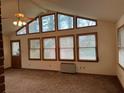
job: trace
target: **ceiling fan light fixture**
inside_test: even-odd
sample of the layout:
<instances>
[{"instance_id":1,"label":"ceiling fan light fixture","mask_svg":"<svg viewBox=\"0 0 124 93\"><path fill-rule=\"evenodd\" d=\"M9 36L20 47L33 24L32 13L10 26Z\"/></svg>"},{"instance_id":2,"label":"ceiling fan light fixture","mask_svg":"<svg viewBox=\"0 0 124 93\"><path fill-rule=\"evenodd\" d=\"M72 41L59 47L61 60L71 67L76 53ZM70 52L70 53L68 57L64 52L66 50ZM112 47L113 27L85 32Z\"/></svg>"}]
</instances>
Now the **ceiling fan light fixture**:
<instances>
[{"instance_id":1,"label":"ceiling fan light fixture","mask_svg":"<svg viewBox=\"0 0 124 93\"><path fill-rule=\"evenodd\" d=\"M18 18L24 18L24 14L22 13L17 13L14 15Z\"/></svg>"},{"instance_id":2,"label":"ceiling fan light fixture","mask_svg":"<svg viewBox=\"0 0 124 93\"><path fill-rule=\"evenodd\" d=\"M14 21L13 24L13 25L21 27L22 26L26 25L26 22L19 20L18 21Z\"/></svg>"},{"instance_id":3,"label":"ceiling fan light fixture","mask_svg":"<svg viewBox=\"0 0 124 93\"><path fill-rule=\"evenodd\" d=\"M20 6L19 1L21 0L18 0L18 11L15 15L15 16L17 19L17 20L13 22L13 25L21 27L22 26L26 25L27 23L21 19L24 19L25 15L24 14L20 12Z\"/></svg>"},{"instance_id":4,"label":"ceiling fan light fixture","mask_svg":"<svg viewBox=\"0 0 124 93\"><path fill-rule=\"evenodd\" d=\"M14 20L13 25L17 25L17 21L15 21Z\"/></svg>"},{"instance_id":5,"label":"ceiling fan light fixture","mask_svg":"<svg viewBox=\"0 0 124 93\"><path fill-rule=\"evenodd\" d=\"M18 26L20 26L20 28L23 24L23 23L20 19L18 22Z\"/></svg>"},{"instance_id":6,"label":"ceiling fan light fixture","mask_svg":"<svg viewBox=\"0 0 124 93\"><path fill-rule=\"evenodd\" d=\"M23 21L23 25L26 25L28 23L24 22Z\"/></svg>"}]
</instances>

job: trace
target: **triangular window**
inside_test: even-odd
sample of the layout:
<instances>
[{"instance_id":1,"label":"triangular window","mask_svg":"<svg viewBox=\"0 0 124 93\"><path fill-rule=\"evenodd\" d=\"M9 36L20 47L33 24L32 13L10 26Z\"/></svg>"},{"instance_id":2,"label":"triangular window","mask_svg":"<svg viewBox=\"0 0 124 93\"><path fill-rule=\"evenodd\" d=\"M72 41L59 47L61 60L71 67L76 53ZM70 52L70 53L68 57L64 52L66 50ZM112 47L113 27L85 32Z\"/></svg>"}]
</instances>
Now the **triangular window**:
<instances>
[{"instance_id":1,"label":"triangular window","mask_svg":"<svg viewBox=\"0 0 124 93\"><path fill-rule=\"evenodd\" d=\"M24 27L22 28L17 31L17 35L26 35L27 34L26 27Z\"/></svg>"}]
</instances>

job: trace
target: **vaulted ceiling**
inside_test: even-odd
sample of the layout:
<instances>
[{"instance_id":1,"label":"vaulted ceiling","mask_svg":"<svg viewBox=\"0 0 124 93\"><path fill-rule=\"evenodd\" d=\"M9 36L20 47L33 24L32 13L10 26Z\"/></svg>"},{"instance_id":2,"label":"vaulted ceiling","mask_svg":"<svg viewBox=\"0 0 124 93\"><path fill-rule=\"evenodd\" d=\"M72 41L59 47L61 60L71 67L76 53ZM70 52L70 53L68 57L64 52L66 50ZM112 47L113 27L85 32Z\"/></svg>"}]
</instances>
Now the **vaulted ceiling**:
<instances>
[{"instance_id":1,"label":"vaulted ceiling","mask_svg":"<svg viewBox=\"0 0 124 93\"><path fill-rule=\"evenodd\" d=\"M113 22L117 22L117 21L124 13L124 0L20 0L21 11L26 15L30 17L34 17L41 13L42 12L47 12L44 10L49 9L47 10L59 11L70 14L72 14L87 17L88 17L100 20L104 20ZM17 11L17 0L1 0L2 2L2 17L13 17L14 15ZM10 34L12 32L16 31L17 27L13 26L12 22L16 19L11 19L2 20L3 28L3 32L6 34Z\"/></svg>"}]
</instances>

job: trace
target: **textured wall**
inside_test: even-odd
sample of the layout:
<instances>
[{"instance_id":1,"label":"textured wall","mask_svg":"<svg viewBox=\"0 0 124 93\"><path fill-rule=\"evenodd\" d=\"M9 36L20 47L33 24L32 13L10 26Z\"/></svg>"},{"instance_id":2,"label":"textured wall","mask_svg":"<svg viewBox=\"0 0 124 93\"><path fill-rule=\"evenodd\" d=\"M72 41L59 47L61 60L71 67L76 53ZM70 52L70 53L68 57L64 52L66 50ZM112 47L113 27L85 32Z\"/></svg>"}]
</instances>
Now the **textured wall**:
<instances>
[{"instance_id":1,"label":"textured wall","mask_svg":"<svg viewBox=\"0 0 124 93\"><path fill-rule=\"evenodd\" d=\"M3 35L3 39L4 51L4 68L6 69L11 67L11 56L10 45L10 41L9 36Z\"/></svg>"},{"instance_id":2,"label":"textured wall","mask_svg":"<svg viewBox=\"0 0 124 93\"><path fill-rule=\"evenodd\" d=\"M28 60L28 38L32 38L50 36L58 36L72 34L90 33L91 32L98 32L98 45L99 61L98 63L82 62L78 62L77 60L72 63L75 63L76 65L78 74L79 73L86 73L95 74L112 75L116 75L116 61L115 63L116 57L116 43L115 45L116 39L116 28L115 24L112 23L107 21L98 21L98 26L96 27L87 28L79 29L75 29L70 31L66 31L52 32L49 34L50 33L37 34L21 36L16 36L16 33L15 33L12 35L10 37L11 40L21 40L22 59L22 68L38 69L51 70L55 70L59 71L60 69L60 63L63 61L52 61L54 62L48 61L42 61L44 60L38 61L34 61Z\"/></svg>"}]
</instances>

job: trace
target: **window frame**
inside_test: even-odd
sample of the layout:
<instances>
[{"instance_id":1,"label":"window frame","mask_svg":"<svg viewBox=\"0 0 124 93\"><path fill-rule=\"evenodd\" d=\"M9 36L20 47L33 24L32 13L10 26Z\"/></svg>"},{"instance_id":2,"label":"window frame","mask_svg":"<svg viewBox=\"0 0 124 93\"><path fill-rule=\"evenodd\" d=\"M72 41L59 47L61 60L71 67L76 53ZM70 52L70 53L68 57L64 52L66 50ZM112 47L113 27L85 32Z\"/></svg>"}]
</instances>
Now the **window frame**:
<instances>
[{"instance_id":1,"label":"window frame","mask_svg":"<svg viewBox=\"0 0 124 93\"><path fill-rule=\"evenodd\" d=\"M75 20L75 16L70 14L63 13L59 12L57 12L56 15L56 19L57 31L59 32L63 31L74 30L76 26ZM73 28L65 29L59 29L58 22L59 22L58 19L58 14L64 15L67 16L73 17Z\"/></svg>"},{"instance_id":2,"label":"window frame","mask_svg":"<svg viewBox=\"0 0 124 93\"><path fill-rule=\"evenodd\" d=\"M56 36L53 36L49 37L42 37L42 57L44 61L57 61L57 55L58 54L57 51L57 40ZM44 45L44 40L46 39L50 39L53 38L55 39L55 48L56 46L55 51L55 56L56 58L54 59L45 59L44 56L44 48L45 50Z\"/></svg>"},{"instance_id":3,"label":"window frame","mask_svg":"<svg viewBox=\"0 0 124 93\"><path fill-rule=\"evenodd\" d=\"M40 20L39 16L35 17L34 19L27 23L27 31L28 35L35 34L40 34L41 30L40 29ZM39 23L38 21L39 25L39 32L31 33L29 31L29 24L36 20L38 19Z\"/></svg>"},{"instance_id":4,"label":"window frame","mask_svg":"<svg viewBox=\"0 0 124 93\"><path fill-rule=\"evenodd\" d=\"M88 18L84 17L76 16L76 29L86 28L95 27L98 25L97 20L95 19ZM83 19L94 21L96 22L96 25L92 26L79 27L78 28L77 21L78 18Z\"/></svg>"},{"instance_id":5,"label":"window frame","mask_svg":"<svg viewBox=\"0 0 124 93\"><path fill-rule=\"evenodd\" d=\"M118 64L123 71L124 69L124 67L120 64L119 59L119 48L121 47L118 46L119 40L119 33L121 30L120 29L124 28L124 24L118 28L117 31L117 42L118 54Z\"/></svg>"},{"instance_id":6,"label":"window frame","mask_svg":"<svg viewBox=\"0 0 124 93\"><path fill-rule=\"evenodd\" d=\"M16 31L16 36L23 36L28 34L28 25L26 24L27 25L23 26ZM26 34L17 34L19 30L20 31L21 29L25 28L26 28Z\"/></svg>"},{"instance_id":7,"label":"window frame","mask_svg":"<svg viewBox=\"0 0 124 93\"><path fill-rule=\"evenodd\" d=\"M78 62L91 62L89 63L95 62L99 62L98 51L98 37L97 32L93 32L89 33L77 34L77 40L76 38L77 42L77 56ZM94 47L96 52L96 60L81 60L79 57L79 48L80 50L79 43L79 36L87 36L88 35L95 35L95 39L96 47Z\"/></svg>"},{"instance_id":8,"label":"window frame","mask_svg":"<svg viewBox=\"0 0 124 93\"><path fill-rule=\"evenodd\" d=\"M47 33L56 32L56 23L57 25L56 18L56 13L48 13L50 14L45 14L40 16L39 19L39 23L40 27L39 25L41 32L41 33ZM42 23L43 25L42 21L42 17L47 16L51 16L49 15L54 15L54 24L55 22L54 27L55 25L55 30L44 32L43 32L43 28Z\"/></svg>"},{"instance_id":9,"label":"window frame","mask_svg":"<svg viewBox=\"0 0 124 93\"><path fill-rule=\"evenodd\" d=\"M58 43L58 55L59 61L75 61L76 60L75 55L76 55L75 50L75 35L61 35L63 36L59 36L57 37ZM73 58L75 58L71 60L67 59L61 59L60 54L60 48L61 50L60 45L60 38L64 38L62 37L73 37L73 47L74 45L73 50L73 55L74 53Z\"/></svg>"},{"instance_id":10,"label":"window frame","mask_svg":"<svg viewBox=\"0 0 124 93\"><path fill-rule=\"evenodd\" d=\"M31 60L41 60L41 38L28 38L28 59ZM30 41L32 40L39 40L40 42L40 49L39 47L40 53L40 58L39 59L31 58L30 57L30 51L31 47L30 46Z\"/></svg>"}]
</instances>

